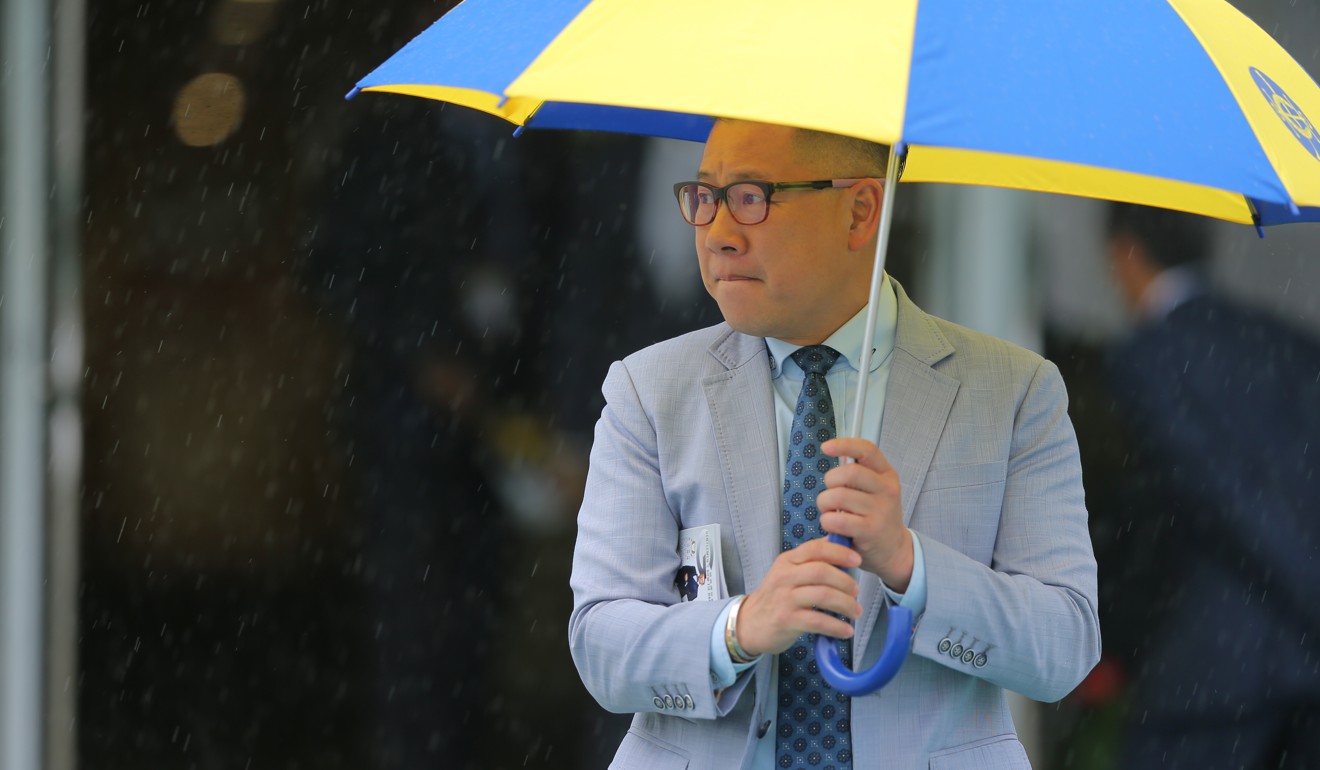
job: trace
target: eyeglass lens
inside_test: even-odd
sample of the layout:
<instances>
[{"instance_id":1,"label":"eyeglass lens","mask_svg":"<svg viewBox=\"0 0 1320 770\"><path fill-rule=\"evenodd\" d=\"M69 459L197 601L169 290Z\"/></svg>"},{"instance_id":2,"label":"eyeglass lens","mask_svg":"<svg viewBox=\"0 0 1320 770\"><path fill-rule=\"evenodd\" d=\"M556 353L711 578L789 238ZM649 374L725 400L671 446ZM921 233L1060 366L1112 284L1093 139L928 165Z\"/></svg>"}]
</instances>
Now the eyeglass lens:
<instances>
[{"instance_id":1,"label":"eyeglass lens","mask_svg":"<svg viewBox=\"0 0 1320 770\"><path fill-rule=\"evenodd\" d=\"M697 226L705 226L714 221L719 200L722 196L734 220L744 225L758 224L766 219L768 206L764 190L757 185L744 183L731 185L723 190L724 195L720 196L717 189L701 183L690 183L681 187L678 196L682 214L688 223Z\"/></svg>"}]
</instances>

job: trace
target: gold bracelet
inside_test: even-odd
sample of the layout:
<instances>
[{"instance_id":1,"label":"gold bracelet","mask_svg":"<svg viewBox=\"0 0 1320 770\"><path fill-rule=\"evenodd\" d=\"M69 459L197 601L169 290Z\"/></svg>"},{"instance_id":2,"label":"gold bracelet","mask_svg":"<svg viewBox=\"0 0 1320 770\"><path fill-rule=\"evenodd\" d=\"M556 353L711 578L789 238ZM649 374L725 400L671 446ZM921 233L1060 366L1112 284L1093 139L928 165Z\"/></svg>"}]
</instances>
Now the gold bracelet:
<instances>
[{"instance_id":1,"label":"gold bracelet","mask_svg":"<svg viewBox=\"0 0 1320 770\"><path fill-rule=\"evenodd\" d=\"M726 647L732 661L739 665L751 663L761 656L751 655L739 643L736 630L738 615L741 605L747 596L743 595L736 598L730 606L730 610L725 627L725 637Z\"/></svg>"}]
</instances>

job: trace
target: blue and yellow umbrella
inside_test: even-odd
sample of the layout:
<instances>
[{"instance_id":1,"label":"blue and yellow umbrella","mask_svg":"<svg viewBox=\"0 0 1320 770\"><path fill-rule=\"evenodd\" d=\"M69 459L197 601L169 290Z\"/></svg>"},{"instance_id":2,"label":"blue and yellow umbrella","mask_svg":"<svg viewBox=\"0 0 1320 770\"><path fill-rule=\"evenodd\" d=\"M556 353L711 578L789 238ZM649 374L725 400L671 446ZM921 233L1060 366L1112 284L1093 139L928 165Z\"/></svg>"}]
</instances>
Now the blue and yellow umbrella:
<instances>
[{"instance_id":1,"label":"blue and yellow umbrella","mask_svg":"<svg viewBox=\"0 0 1320 770\"><path fill-rule=\"evenodd\" d=\"M897 178L899 156L907 157L901 181L977 184L1084 196L1158 206L1259 226L1320 218L1320 88L1271 37L1223 0L1033 0L970 2L962 0L595 0L466 0L359 82L355 90L408 94L476 108L527 128L591 129L704 141L717 116L800 127L863 138L901 148L890 155L889 179ZM869 671L850 672L826 637L817 639L817 658L824 676L841 692L862 696L894 677L906 656L912 615L902 607L891 607L884 651ZM861 371L867 369L896 185L886 185ZM859 386L851 435L860 435L866 379Z\"/></svg>"},{"instance_id":2,"label":"blue and yellow umbrella","mask_svg":"<svg viewBox=\"0 0 1320 770\"><path fill-rule=\"evenodd\" d=\"M357 84L357 90L396 92L451 102L491 113L520 126L602 130L704 140L714 117L730 117L823 130L908 147L904 180L988 185L1128 201L1261 225L1320 218L1320 88L1270 36L1223 0L1028 0L970 3L953 0L864 0L809 3L768 0L466 0Z\"/></svg>"}]
</instances>

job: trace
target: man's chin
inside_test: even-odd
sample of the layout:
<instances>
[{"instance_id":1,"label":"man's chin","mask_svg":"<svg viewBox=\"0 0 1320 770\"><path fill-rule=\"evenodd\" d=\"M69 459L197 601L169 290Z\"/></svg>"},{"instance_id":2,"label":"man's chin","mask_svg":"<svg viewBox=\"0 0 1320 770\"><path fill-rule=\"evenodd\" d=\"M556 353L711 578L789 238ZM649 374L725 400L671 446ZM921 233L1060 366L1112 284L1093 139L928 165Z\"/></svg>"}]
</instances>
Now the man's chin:
<instances>
[{"instance_id":1,"label":"man's chin","mask_svg":"<svg viewBox=\"0 0 1320 770\"><path fill-rule=\"evenodd\" d=\"M730 312L721 304L721 310L726 323L736 331L750 336L769 337L774 337L773 326L764 319L745 313Z\"/></svg>"}]
</instances>

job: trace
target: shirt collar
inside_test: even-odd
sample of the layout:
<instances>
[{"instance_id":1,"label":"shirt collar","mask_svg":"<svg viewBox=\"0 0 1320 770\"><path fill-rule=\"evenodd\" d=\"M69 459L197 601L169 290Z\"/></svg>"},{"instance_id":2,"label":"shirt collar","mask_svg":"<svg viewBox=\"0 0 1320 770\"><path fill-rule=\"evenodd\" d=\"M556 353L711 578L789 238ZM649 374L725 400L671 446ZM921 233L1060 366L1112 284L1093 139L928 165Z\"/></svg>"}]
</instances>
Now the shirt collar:
<instances>
[{"instance_id":1,"label":"shirt collar","mask_svg":"<svg viewBox=\"0 0 1320 770\"><path fill-rule=\"evenodd\" d=\"M1201 279L1197 271L1190 267L1175 267L1164 270L1150 283L1139 299L1139 311L1141 318L1147 321L1162 320L1180 305L1203 291Z\"/></svg>"},{"instance_id":2,"label":"shirt collar","mask_svg":"<svg viewBox=\"0 0 1320 770\"><path fill-rule=\"evenodd\" d=\"M873 351L869 369L873 372L879 369L891 354L894 346L897 317L897 300L893 286L887 274L883 276L878 301ZM825 340L824 344L840 352L840 360L856 371L864 339L867 309L864 305L858 312ZM766 337L766 344L770 354L771 372L772 379L780 377L783 372L784 362L789 361L792 354L802 347L779 339ZM796 369L797 365L793 362L792 367Z\"/></svg>"}]
</instances>

